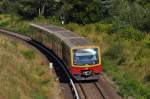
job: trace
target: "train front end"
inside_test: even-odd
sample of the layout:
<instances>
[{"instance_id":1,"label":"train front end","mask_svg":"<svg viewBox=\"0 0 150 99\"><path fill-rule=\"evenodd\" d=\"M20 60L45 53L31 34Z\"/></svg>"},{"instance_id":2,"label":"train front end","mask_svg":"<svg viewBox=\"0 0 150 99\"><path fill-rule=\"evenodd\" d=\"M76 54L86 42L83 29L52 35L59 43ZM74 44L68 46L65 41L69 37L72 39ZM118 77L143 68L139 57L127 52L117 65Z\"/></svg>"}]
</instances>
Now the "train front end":
<instances>
[{"instance_id":1,"label":"train front end","mask_svg":"<svg viewBox=\"0 0 150 99\"><path fill-rule=\"evenodd\" d=\"M80 80L98 80L99 78L99 76L102 72L101 57L101 53L99 52L101 52L99 47L80 47L78 48L73 48L71 52L72 53L71 57L72 61L71 63L72 63L71 69L71 73L74 79L79 81Z\"/></svg>"}]
</instances>

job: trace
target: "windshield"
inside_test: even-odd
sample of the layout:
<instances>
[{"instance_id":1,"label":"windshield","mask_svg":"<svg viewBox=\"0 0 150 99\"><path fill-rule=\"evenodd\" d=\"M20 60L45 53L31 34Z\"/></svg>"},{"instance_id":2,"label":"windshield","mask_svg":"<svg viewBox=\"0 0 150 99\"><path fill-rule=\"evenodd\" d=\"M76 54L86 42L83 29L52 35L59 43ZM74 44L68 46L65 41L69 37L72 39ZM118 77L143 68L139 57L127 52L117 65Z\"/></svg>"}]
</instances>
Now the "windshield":
<instances>
[{"instance_id":1,"label":"windshield","mask_svg":"<svg viewBox=\"0 0 150 99\"><path fill-rule=\"evenodd\" d=\"M74 49L73 53L74 51L74 65L82 65L89 64L87 65L98 64L99 63L98 54L98 48L90 48L86 49Z\"/></svg>"}]
</instances>

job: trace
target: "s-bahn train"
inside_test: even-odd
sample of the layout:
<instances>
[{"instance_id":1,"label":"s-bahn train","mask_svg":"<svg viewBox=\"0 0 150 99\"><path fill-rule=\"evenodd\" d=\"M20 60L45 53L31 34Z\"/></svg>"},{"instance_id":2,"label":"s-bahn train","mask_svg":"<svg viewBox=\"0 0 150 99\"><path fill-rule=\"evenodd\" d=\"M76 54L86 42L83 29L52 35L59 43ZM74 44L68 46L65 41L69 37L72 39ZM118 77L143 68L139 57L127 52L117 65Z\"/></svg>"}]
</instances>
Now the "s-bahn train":
<instances>
[{"instance_id":1,"label":"s-bahn train","mask_svg":"<svg viewBox=\"0 0 150 99\"><path fill-rule=\"evenodd\" d=\"M65 29L61 27L53 26L40 26L35 24L31 24L31 25L35 31L32 35L32 38L37 41L38 41L43 44L47 47L49 48L63 61L73 78L79 81L80 80L97 80L99 79L99 75L102 73L101 56L101 49L97 46L93 45L90 41L83 37L81 37L73 32Z\"/></svg>"}]
</instances>

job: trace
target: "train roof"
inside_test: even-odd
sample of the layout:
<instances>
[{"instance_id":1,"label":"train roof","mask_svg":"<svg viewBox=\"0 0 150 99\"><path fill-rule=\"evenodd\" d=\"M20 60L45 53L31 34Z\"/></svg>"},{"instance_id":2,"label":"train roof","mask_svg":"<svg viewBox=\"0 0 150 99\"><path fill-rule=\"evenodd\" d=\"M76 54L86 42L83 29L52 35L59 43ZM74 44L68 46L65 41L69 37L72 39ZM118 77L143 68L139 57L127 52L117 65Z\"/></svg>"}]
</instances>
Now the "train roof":
<instances>
[{"instance_id":1,"label":"train roof","mask_svg":"<svg viewBox=\"0 0 150 99\"><path fill-rule=\"evenodd\" d=\"M44 31L56 36L57 37L66 44L70 47L74 47L89 46L95 46L91 43L93 42L91 42L85 38L80 36L77 34L69 30L64 29L63 27L53 26L41 25L31 24L31 26L35 28L41 30L39 31Z\"/></svg>"}]
</instances>

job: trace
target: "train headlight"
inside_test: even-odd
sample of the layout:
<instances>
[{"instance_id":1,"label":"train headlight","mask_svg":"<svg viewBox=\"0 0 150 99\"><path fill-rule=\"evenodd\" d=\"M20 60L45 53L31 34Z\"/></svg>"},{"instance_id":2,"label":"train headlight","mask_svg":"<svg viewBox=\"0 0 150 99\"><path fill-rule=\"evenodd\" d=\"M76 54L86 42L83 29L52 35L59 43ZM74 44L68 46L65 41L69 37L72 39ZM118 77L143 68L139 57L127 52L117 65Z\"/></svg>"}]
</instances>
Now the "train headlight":
<instances>
[{"instance_id":1,"label":"train headlight","mask_svg":"<svg viewBox=\"0 0 150 99\"><path fill-rule=\"evenodd\" d=\"M88 71L82 71L82 75L86 76L90 76L92 73L92 71L90 70L86 70Z\"/></svg>"}]
</instances>

